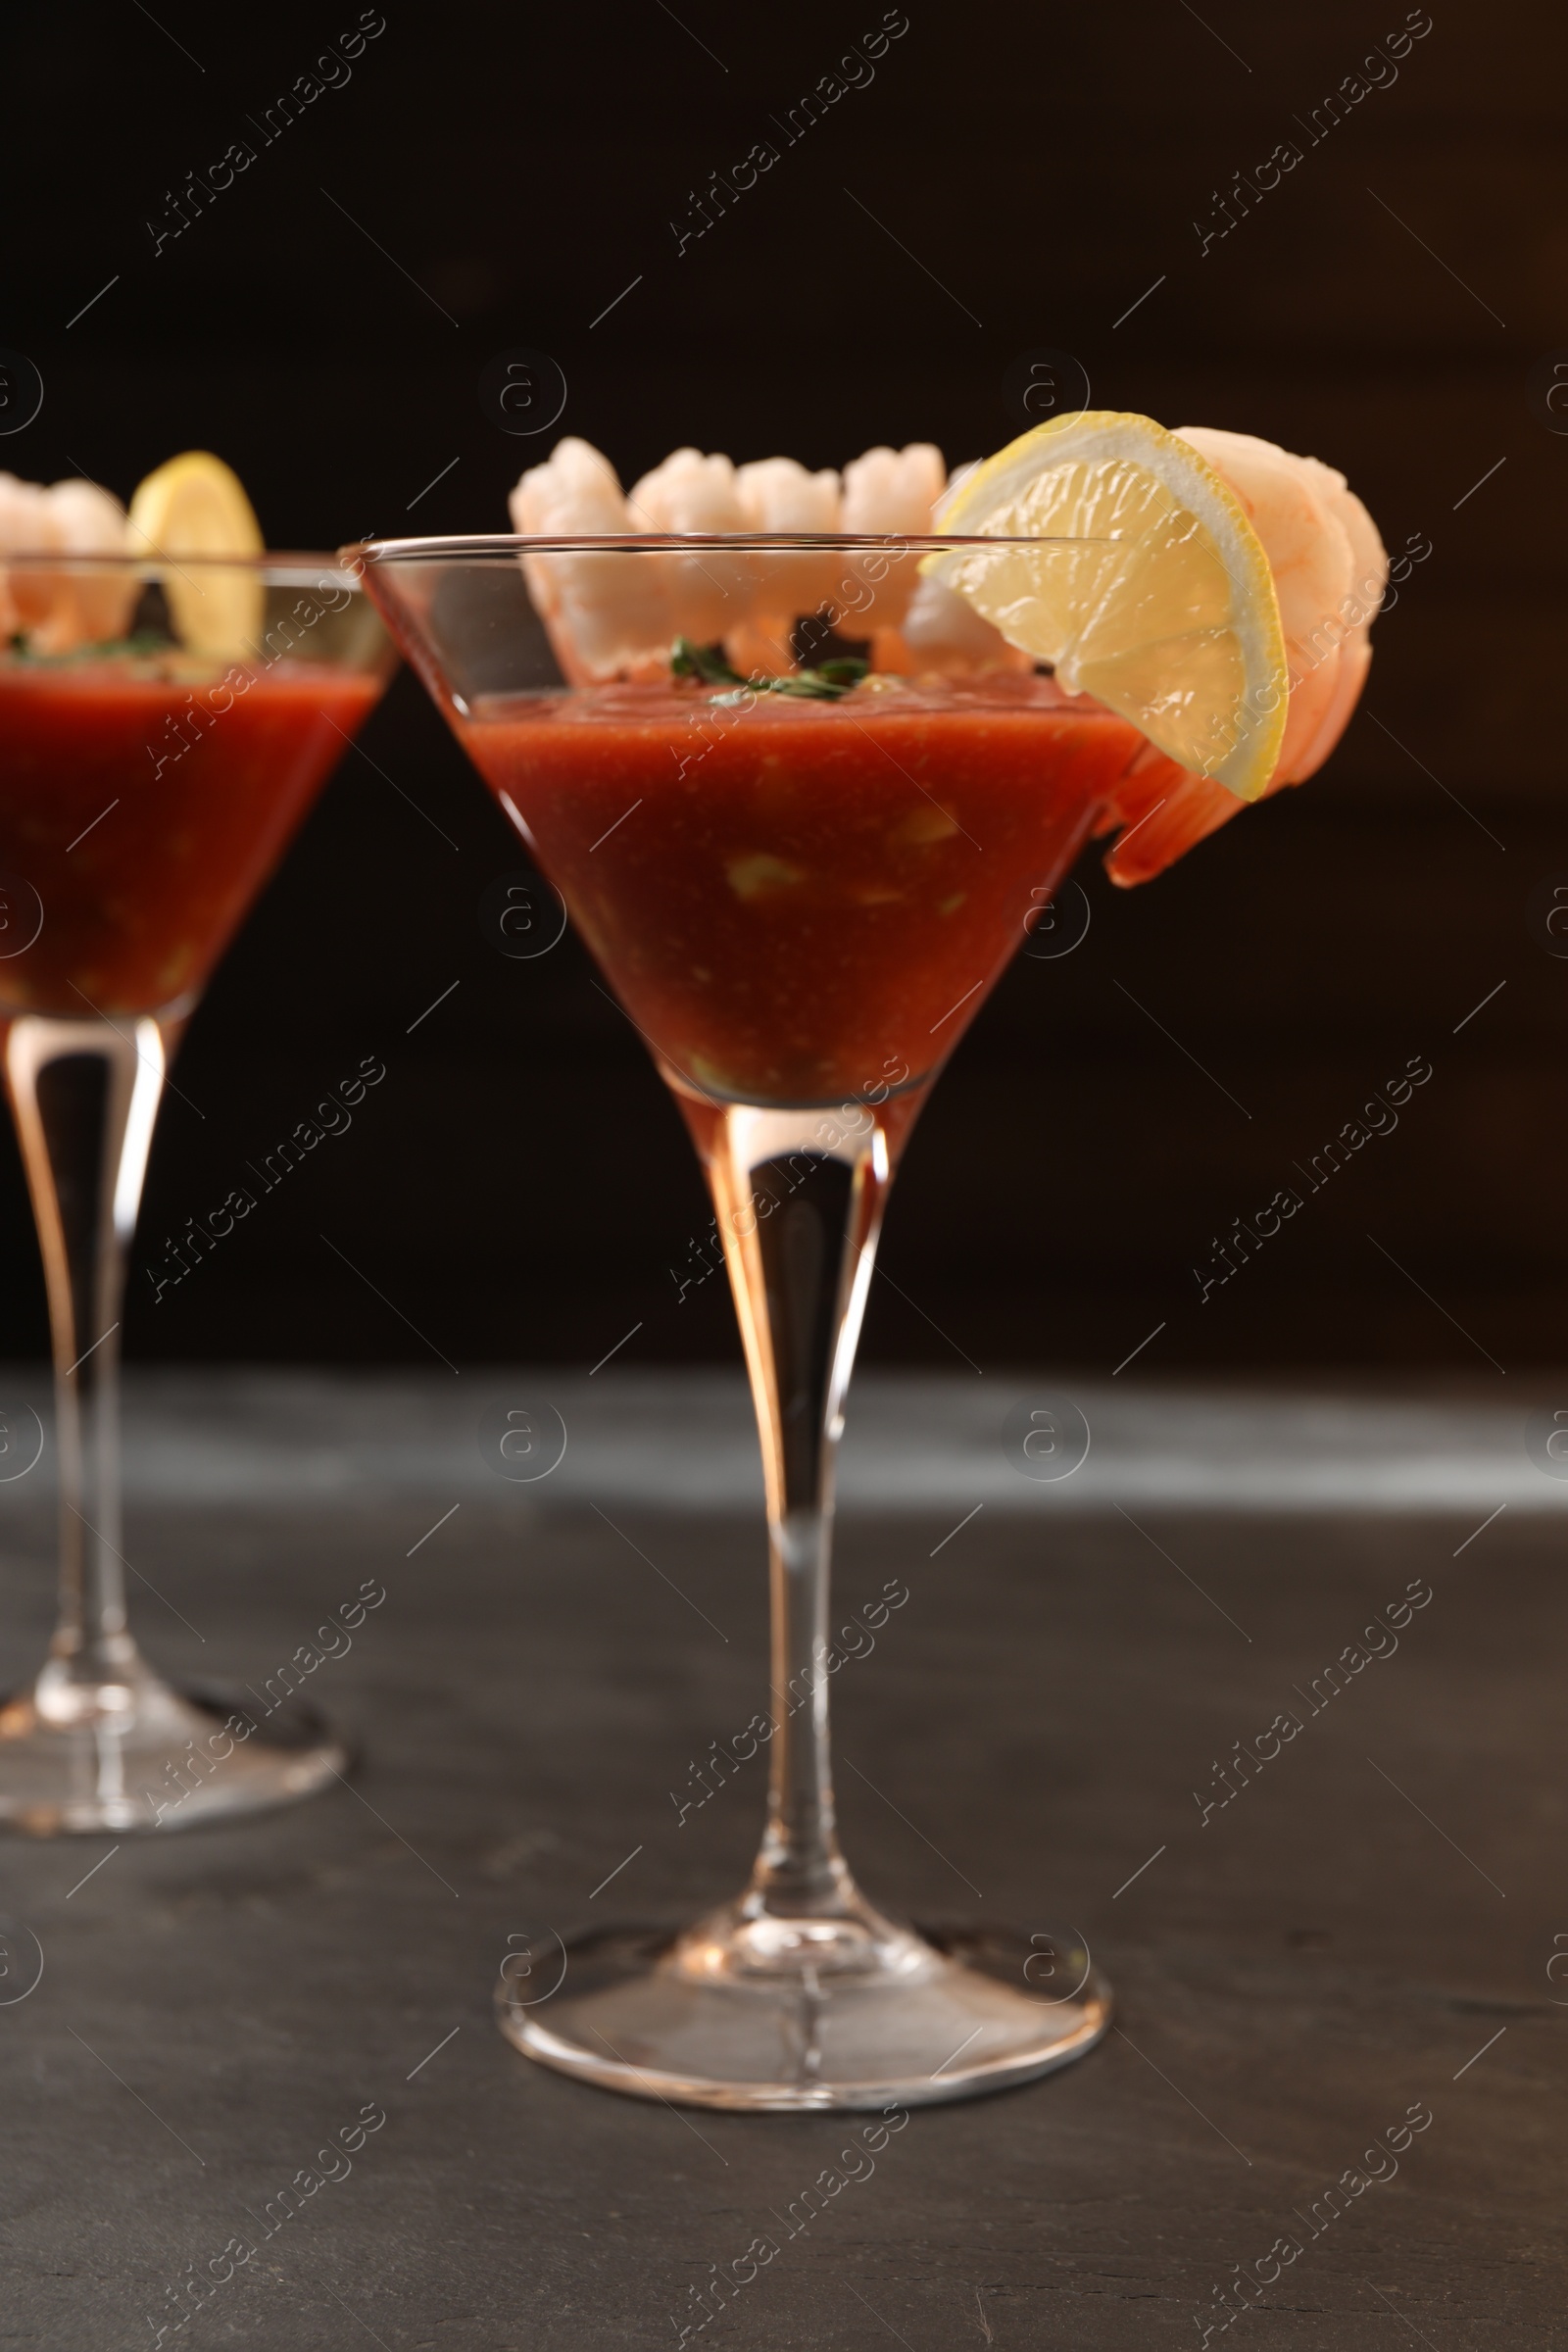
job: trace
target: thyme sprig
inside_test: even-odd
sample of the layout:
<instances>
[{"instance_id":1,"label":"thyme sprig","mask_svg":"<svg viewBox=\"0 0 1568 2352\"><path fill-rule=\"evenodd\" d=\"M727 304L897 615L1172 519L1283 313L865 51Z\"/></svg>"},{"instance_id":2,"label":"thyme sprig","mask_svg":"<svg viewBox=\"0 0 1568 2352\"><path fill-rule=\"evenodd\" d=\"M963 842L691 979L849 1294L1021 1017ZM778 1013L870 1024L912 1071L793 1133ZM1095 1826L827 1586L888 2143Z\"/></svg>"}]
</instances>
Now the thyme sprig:
<instances>
[{"instance_id":1,"label":"thyme sprig","mask_svg":"<svg viewBox=\"0 0 1568 2352\"><path fill-rule=\"evenodd\" d=\"M725 686L734 690L714 698L718 707L735 707L749 694L770 693L798 699L837 699L857 686L868 673L870 664L860 657L842 657L783 677L742 676L715 649L700 647L682 635L675 640L669 663L673 676L694 678L709 686Z\"/></svg>"}]
</instances>

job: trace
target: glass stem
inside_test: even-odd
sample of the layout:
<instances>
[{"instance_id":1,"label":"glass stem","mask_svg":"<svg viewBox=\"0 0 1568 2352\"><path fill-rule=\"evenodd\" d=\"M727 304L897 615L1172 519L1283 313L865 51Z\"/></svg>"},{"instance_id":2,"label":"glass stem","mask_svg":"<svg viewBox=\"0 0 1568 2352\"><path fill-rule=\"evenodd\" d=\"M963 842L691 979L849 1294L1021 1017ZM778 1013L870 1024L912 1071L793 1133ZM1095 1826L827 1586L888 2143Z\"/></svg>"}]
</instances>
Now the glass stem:
<instances>
[{"instance_id":1,"label":"glass stem","mask_svg":"<svg viewBox=\"0 0 1568 2352\"><path fill-rule=\"evenodd\" d=\"M165 1075L165 1043L156 1021L141 1017L120 1029L103 1020L74 1020L27 1014L11 1020L3 1041L4 1073L24 1161L46 1277L54 1363L60 1508L60 1618L34 1697L40 1717L62 1724L87 1721L103 1710L97 1692L113 1685L109 1710L122 1719L136 1652L127 1630L122 1556L118 1378L124 1272Z\"/></svg>"},{"instance_id":2,"label":"glass stem","mask_svg":"<svg viewBox=\"0 0 1568 2352\"><path fill-rule=\"evenodd\" d=\"M892 1168L886 1132L876 1114L853 1105L859 1127L825 1151L821 1137L842 1131L843 1115L728 1107L719 1117L707 1159L741 1329L762 1449L770 1544L772 1726L768 1820L752 1884L752 1904L779 1917L843 1917L861 1903L837 1843L829 1740L829 1587L835 1456Z\"/></svg>"}]
</instances>

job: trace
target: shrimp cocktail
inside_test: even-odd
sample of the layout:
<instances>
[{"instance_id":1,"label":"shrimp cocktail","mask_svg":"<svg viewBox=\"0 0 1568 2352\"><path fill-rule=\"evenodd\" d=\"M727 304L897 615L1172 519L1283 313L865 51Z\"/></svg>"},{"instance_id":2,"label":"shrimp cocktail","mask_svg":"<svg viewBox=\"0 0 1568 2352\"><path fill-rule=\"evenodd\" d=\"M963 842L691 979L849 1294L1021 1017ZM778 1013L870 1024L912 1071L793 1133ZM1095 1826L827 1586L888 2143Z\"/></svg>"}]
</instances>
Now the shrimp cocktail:
<instances>
[{"instance_id":1,"label":"shrimp cocktail","mask_svg":"<svg viewBox=\"0 0 1568 2352\"><path fill-rule=\"evenodd\" d=\"M951 2099L1041 2075L1085 2051L1107 2030L1110 1993L1081 1948L1065 1938L1050 1977L996 1932L918 1935L861 1895L837 1845L828 1748L828 1567L834 1454L883 1208L904 1143L941 1066L1091 836L1117 835L1105 862L1118 883L1146 881L1250 802L1312 772L1343 730L1363 679L1386 566L1376 529L1338 472L1249 437L1094 412L1047 425L951 478L934 447L872 450L839 473L679 451L625 495L605 457L569 439L513 494L514 538L375 543L363 550L368 586L648 1044L688 1123L714 1198L761 1434L771 1549L772 1655L768 1818L750 1886L681 1934L608 1930L576 1945L550 1998L505 1987L503 2029L542 2063L637 2095L735 2108L852 2108Z\"/></svg>"},{"instance_id":2,"label":"shrimp cocktail","mask_svg":"<svg viewBox=\"0 0 1568 2352\"><path fill-rule=\"evenodd\" d=\"M302 1705L177 1690L147 1666L126 1630L118 1472L117 1359L125 1263L167 1064L211 972L336 761L379 697L394 658L374 609L333 557L269 555L240 483L217 458L192 452L148 476L126 511L85 478L46 489L0 474L0 1052L43 1249L55 1364L61 1519L61 1615L48 1661L34 1682L0 1707L0 1823L35 1833L177 1827L304 1794L346 1762L343 1745ZM231 1193L225 1231L255 1204Z\"/></svg>"}]
</instances>

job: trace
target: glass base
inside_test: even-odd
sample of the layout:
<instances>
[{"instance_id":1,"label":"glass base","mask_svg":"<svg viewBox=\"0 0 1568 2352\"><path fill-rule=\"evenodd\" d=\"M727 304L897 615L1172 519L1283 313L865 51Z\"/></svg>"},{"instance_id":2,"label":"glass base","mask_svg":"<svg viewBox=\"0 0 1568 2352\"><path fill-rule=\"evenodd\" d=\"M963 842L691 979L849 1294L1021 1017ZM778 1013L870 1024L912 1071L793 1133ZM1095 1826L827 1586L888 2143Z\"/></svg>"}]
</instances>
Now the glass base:
<instances>
[{"instance_id":1,"label":"glass base","mask_svg":"<svg viewBox=\"0 0 1568 2352\"><path fill-rule=\"evenodd\" d=\"M350 1748L313 1708L290 1696L270 1708L248 1690L200 1685L179 1689L165 1683L136 1655L114 1683L77 1684L52 1659L32 1687L0 1705L0 1829L32 1836L170 1831L281 1805L313 1793L349 1767Z\"/></svg>"},{"instance_id":2,"label":"glass base","mask_svg":"<svg viewBox=\"0 0 1568 2352\"><path fill-rule=\"evenodd\" d=\"M1008 2087L1047 2074L1085 2054L1109 2030L1111 1993L1076 1936L1024 1937L968 1926L914 1933L885 1923L861 1965L843 1965L830 1922L779 1922L772 1960L760 1959L738 1905L678 1936L609 1929L564 1947L557 1986L531 1999L531 1985L554 1971L546 1957L524 1977L505 1982L497 1998L501 2029L521 2052L548 2067L629 2095L726 2110L774 2111L876 2110L952 2101ZM803 1956L817 1942L825 1945L818 1965Z\"/></svg>"}]
</instances>

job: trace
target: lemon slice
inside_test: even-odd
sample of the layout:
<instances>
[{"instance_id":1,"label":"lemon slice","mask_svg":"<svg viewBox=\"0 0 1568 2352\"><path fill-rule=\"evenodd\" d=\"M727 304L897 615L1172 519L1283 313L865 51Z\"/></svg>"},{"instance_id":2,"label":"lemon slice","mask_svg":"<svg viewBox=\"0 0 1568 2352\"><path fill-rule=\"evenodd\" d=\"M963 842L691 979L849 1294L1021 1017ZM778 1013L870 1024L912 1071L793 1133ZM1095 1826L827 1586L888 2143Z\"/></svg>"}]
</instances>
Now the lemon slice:
<instances>
[{"instance_id":1,"label":"lemon slice","mask_svg":"<svg viewBox=\"0 0 1568 2352\"><path fill-rule=\"evenodd\" d=\"M1047 422L1011 443L962 479L941 513L941 529L956 533L1044 540L1054 533L1085 544L1027 546L928 555L922 566L961 595L1012 644L1053 666L1064 687L1091 695L1137 725L1152 743L1185 768L1217 780L1244 801L1261 796L1277 763L1290 687L1277 600L1267 556L1235 495L1194 448L1144 416L1087 411Z\"/></svg>"},{"instance_id":2,"label":"lemon slice","mask_svg":"<svg viewBox=\"0 0 1568 2352\"><path fill-rule=\"evenodd\" d=\"M265 583L247 564L201 562L203 558L245 558L265 553L265 539L239 477L220 459L208 452L192 451L173 458L146 477L136 489L129 508L127 542L133 552L163 559L170 567L160 577L174 629L189 653L228 661L255 653L266 618Z\"/></svg>"}]
</instances>

